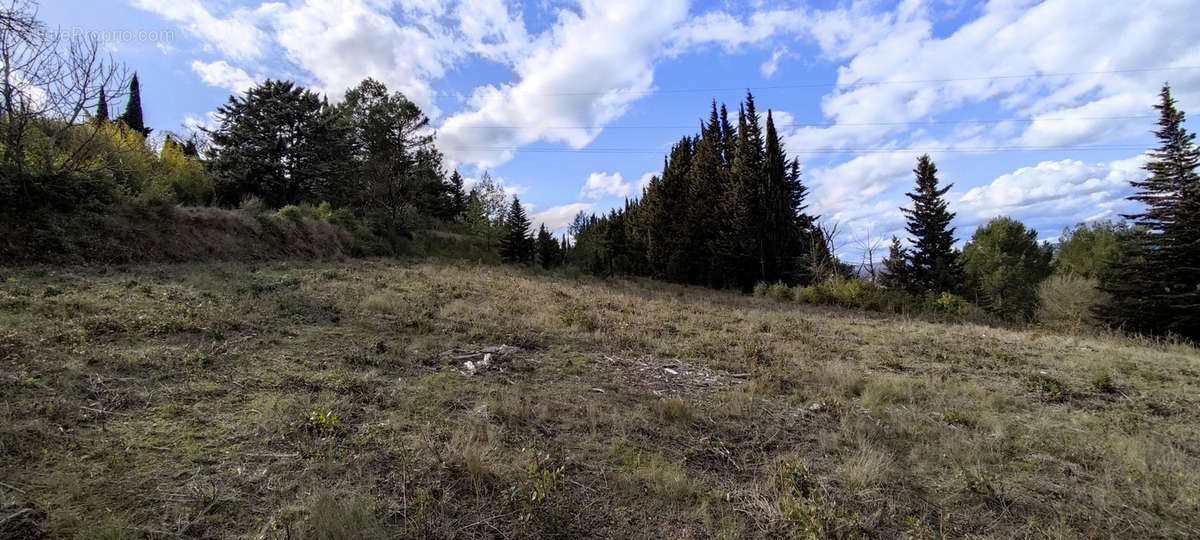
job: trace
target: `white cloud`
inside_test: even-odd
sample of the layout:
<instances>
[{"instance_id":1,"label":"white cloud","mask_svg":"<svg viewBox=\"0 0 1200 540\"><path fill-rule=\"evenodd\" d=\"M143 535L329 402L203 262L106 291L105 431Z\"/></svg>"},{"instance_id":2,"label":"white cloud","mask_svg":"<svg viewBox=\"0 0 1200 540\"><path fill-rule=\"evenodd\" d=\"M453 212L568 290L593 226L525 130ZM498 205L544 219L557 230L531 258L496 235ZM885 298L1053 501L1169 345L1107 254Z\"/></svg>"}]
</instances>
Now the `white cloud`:
<instances>
[{"instance_id":1,"label":"white cloud","mask_svg":"<svg viewBox=\"0 0 1200 540\"><path fill-rule=\"evenodd\" d=\"M224 61L206 63L199 61L193 61L191 65L192 70L201 76L202 80L210 85L228 89L236 93L241 93L253 86L256 82L254 78L250 76L242 69L232 66Z\"/></svg>"},{"instance_id":2,"label":"white cloud","mask_svg":"<svg viewBox=\"0 0 1200 540\"><path fill-rule=\"evenodd\" d=\"M1005 215L1024 221L1041 230L1051 229L1056 230L1078 222L1112 217L1133 207L1125 198L1133 191L1130 182L1144 178L1146 174L1142 167L1146 161L1143 155L1106 163L1086 163L1076 160L1044 161L1032 167L1025 167L999 177L988 184L970 189L958 199L958 210L962 221L977 224L996 216Z\"/></svg>"},{"instance_id":3,"label":"white cloud","mask_svg":"<svg viewBox=\"0 0 1200 540\"><path fill-rule=\"evenodd\" d=\"M653 178L659 175L659 171L650 171L643 174L640 178L637 185L637 194L640 196L642 192L650 183Z\"/></svg>"},{"instance_id":4,"label":"white cloud","mask_svg":"<svg viewBox=\"0 0 1200 540\"><path fill-rule=\"evenodd\" d=\"M788 52L787 48L780 48L775 50L770 58L760 66L760 70L764 78L771 78L777 71L781 60Z\"/></svg>"},{"instance_id":5,"label":"white cloud","mask_svg":"<svg viewBox=\"0 0 1200 540\"><path fill-rule=\"evenodd\" d=\"M224 19L213 15L197 0L131 0L134 6L144 10L153 12L169 20L180 23L182 28L200 38L211 48L235 59L252 59L260 56L267 36L254 23L255 18L254 13L244 9L237 9Z\"/></svg>"},{"instance_id":6,"label":"white cloud","mask_svg":"<svg viewBox=\"0 0 1200 540\"><path fill-rule=\"evenodd\" d=\"M739 46L762 42L784 31L799 32L809 27L808 13L801 9L790 10L777 9L768 11L761 11L751 14L746 21L740 21L726 12L711 12L694 18L672 32L672 53L681 53L694 46L712 43L719 44L728 49L733 49Z\"/></svg>"},{"instance_id":7,"label":"white cloud","mask_svg":"<svg viewBox=\"0 0 1200 540\"><path fill-rule=\"evenodd\" d=\"M439 145L451 159L486 166L498 164L511 158L518 147L538 141L564 143L573 148L585 147L598 135L604 125L623 114L629 104L646 93L653 84L653 61L661 53L663 38L686 14L686 3L682 0L647 3L634 0L583 0L579 13L566 9L559 12L558 23L514 68L520 80L513 85L478 87L468 102L471 110L449 117L440 129Z\"/></svg>"},{"instance_id":8,"label":"white cloud","mask_svg":"<svg viewBox=\"0 0 1200 540\"><path fill-rule=\"evenodd\" d=\"M447 68L462 53L453 46L453 38L444 27L434 26L401 25L386 12L369 0L306 0L290 8L280 6L270 10L270 22L278 42L290 60L316 78L324 92L336 96L365 78L372 77L384 83L392 90L402 92L431 115L438 114L434 104L434 92L428 82L444 76Z\"/></svg>"},{"instance_id":9,"label":"white cloud","mask_svg":"<svg viewBox=\"0 0 1200 540\"><path fill-rule=\"evenodd\" d=\"M606 196L621 197L627 197L630 193L632 187L629 183L625 181L620 172L616 173L610 174L605 171L590 174L580 192L580 198L587 200L594 200L602 198Z\"/></svg>"},{"instance_id":10,"label":"white cloud","mask_svg":"<svg viewBox=\"0 0 1200 540\"><path fill-rule=\"evenodd\" d=\"M532 225L535 229L542 224L546 225L547 229L554 231L571 224L570 223L579 212L589 213L594 209L594 203L578 202L550 208L532 215L531 220Z\"/></svg>"}]
</instances>

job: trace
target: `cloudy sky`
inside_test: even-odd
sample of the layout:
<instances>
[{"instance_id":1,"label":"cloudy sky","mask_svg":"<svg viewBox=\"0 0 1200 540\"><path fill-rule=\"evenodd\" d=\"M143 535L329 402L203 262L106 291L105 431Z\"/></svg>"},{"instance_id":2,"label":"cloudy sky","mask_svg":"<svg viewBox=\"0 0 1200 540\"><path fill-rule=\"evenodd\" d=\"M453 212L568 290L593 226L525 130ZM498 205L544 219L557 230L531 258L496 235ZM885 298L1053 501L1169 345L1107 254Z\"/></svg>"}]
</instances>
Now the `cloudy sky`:
<instances>
[{"instance_id":1,"label":"cloudy sky","mask_svg":"<svg viewBox=\"0 0 1200 540\"><path fill-rule=\"evenodd\" d=\"M802 159L813 211L840 225L847 250L867 237L898 235L916 156L928 152L953 188L950 196L962 237L992 215L1011 215L1033 225L1045 239L1054 239L1065 225L1127 212L1128 181L1140 175L1141 155L1151 144L1157 90L1169 80L1183 108L1200 116L1200 25L1195 22L1198 0L996 0L978 3L943 0L767 2L688 2L684 0L278 0L56 0L42 2L42 18L64 29L98 31L116 56L140 72L148 123L161 130L203 123L229 95L267 77L293 79L338 99L347 87L372 76L417 102L439 127L439 146L464 175L474 178L487 168L529 204L536 219L560 227L578 210L605 210L638 193L641 182L661 168L663 155L681 135L695 132L714 98L733 108L749 88L762 109L772 109L790 153Z\"/></svg>"}]
</instances>

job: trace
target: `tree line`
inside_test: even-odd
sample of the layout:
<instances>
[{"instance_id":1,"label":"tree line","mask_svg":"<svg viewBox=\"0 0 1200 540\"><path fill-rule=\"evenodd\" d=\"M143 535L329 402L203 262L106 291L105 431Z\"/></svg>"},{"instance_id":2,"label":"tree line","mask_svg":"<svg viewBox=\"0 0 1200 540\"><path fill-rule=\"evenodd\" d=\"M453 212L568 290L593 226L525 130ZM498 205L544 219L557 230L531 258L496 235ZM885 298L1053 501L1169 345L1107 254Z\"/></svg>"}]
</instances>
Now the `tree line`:
<instances>
[{"instance_id":1,"label":"tree line","mask_svg":"<svg viewBox=\"0 0 1200 540\"><path fill-rule=\"evenodd\" d=\"M788 156L769 109L763 116L749 91L732 120L726 107L714 101L697 134L682 137L664 158L663 167L637 197L604 214L578 214L560 239L543 226L533 231L523 204L485 171L469 190L459 171L447 171L431 123L416 104L376 80L363 80L336 103L291 81L267 80L233 97L216 111L216 126L194 135L159 134L155 143L143 118L141 82L88 38L48 32L33 15L33 3L17 0L0 17L0 64L24 67L0 77L0 204L17 214L34 215L46 208L66 211L126 201L147 204L214 205L299 213L340 225L360 240L362 254L396 253L397 242L423 228L447 228L480 238L483 253L496 252L503 261L551 268L566 264L603 275L635 275L710 287L749 290L763 284L841 289L851 305L886 297L897 306L923 299L943 305L973 304L1007 319L1027 320L1046 303L1045 284L1075 278L1076 296L1097 294L1089 315L1114 327L1197 338L1200 329L1200 153L1168 86L1161 90L1156 148L1150 151L1146 178L1133 184L1143 211L1122 217L1128 222L1081 225L1065 233L1056 249L1015 219L999 216L976 230L959 251L953 214L932 157L920 156L914 169L915 181L905 212L907 238L893 238L886 259L862 275L835 255L836 226L808 213L799 160ZM124 113L112 117L108 101L125 98Z\"/></svg>"},{"instance_id":2,"label":"tree line","mask_svg":"<svg viewBox=\"0 0 1200 540\"><path fill-rule=\"evenodd\" d=\"M832 270L828 263L833 259L815 226L816 218L805 213L807 190L800 178L799 161L788 157L769 110L763 119L750 92L737 111L736 128L730 120L727 108L714 101L707 122L702 122L698 134L681 138L665 158L662 173L651 179L639 199L625 201L624 206L602 215L578 215L568 229L575 242L568 250L567 259L596 273L643 275L681 283L748 289L760 281L804 282Z\"/></svg>"}]
</instances>

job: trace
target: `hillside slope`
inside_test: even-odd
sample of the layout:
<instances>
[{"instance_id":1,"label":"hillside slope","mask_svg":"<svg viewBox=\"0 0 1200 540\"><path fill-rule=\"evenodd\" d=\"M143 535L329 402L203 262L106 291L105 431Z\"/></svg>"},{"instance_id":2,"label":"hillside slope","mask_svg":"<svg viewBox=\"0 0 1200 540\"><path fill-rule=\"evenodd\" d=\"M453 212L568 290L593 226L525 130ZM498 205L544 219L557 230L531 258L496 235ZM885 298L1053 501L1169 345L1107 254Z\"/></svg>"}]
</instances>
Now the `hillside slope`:
<instances>
[{"instance_id":1,"label":"hillside slope","mask_svg":"<svg viewBox=\"0 0 1200 540\"><path fill-rule=\"evenodd\" d=\"M807 306L641 281L577 280L497 267L417 261L360 260L344 263L212 264L138 267L117 272L92 269L0 271L0 536L336 538L356 530L368 537L519 537L561 535L596 537L962 536L1195 536L1200 534L1200 357L1195 348L1112 338L1080 338L966 325L939 324ZM464 364L485 359L491 361L472 375Z\"/></svg>"},{"instance_id":2,"label":"hillside slope","mask_svg":"<svg viewBox=\"0 0 1200 540\"><path fill-rule=\"evenodd\" d=\"M99 211L40 212L35 215L0 215L0 265L165 263L219 261L255 261L281 259L334 259L351 255L353 238L338 226L314 219L290 219L270 214L254 215L250 213L211 207L148 206L135 204L114 204Z\"/></svg>"}]
</instances>

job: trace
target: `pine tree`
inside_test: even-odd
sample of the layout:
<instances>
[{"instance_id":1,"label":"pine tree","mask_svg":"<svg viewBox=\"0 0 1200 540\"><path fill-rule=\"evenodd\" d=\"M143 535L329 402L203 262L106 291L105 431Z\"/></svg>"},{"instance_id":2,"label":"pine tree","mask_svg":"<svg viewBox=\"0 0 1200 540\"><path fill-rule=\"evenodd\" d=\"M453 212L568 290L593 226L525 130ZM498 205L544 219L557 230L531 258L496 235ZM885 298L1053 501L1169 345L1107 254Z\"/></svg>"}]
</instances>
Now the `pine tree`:
<instances>
[{"instance_id":1,"label":"pine tree","mask_svg":"<svg viewBox=\"0 0 1200 540\"><path fill-rule=\"evenodd\" d=\"M1196 171L1200 163L1200 152L1195 143L1196 135L1184 129L1185 113L1177 108L1168 85L1164 85L1160 94L1158 130L1154 132L1161 145L1149 153L1150 159L1145 168L1149 173L1147 179L1131 183L1139 191L1130 199L1143 203L1146 209L1138 214L1123 216L1134 221L1137 229L1131 242L1127 242L1112 269L1103 276L1101 288L1112 295L1112 303L1100 313L1112 323L1132 329L1153 332L1171 332L1194 339L1200 337L1200 174Z\"/></svg>"},{"instance_id":2,"label":"pine tree","mask_svg":"<svg viewBox=\"0 0 1200 540\"><path fill-rule=\"evenodd\" d=\"M534 253L533 238L529 235L530 223L526 215L525 211L517 197L513 197L513 201L507 215L505 236L501 239L500 252L503 261L513 263L532 262Z\"/></svg>"},{"instance_id":3,"label":"pine tree","mask_svg":"<svg viewBox=\"0 0 1200 540\"><path fill-rule=\"evenodd\" d=\"M456 220L460 219L466 207L467 196L464 190L464 180L458 171L454 170L451 175L450 180L452 191L451 195L450 214Z\"/></svg>"},{"instance_id":4,"label":"pine tree","mask_svg":"<svg viewBox=\"0 0 1200 540\"><path fill-rule=\"evenodd\" d=\"M887 258L883 262L884 270L882 278L882 283L885 287L893 289L905 289L910 281L909 270L909 255L908 251L897 237L893 236L891 240L891 244Z\"/></svg>"},{"instance_id":5,"label":"pine tree","mask_svg":"<svg viewBox=\"0 0 1200 540\"><path fill-rule=\"evenodd\" d=\"M129 85L129 96L125 112L118 118L128 127L133 130L141 133L145 136L149 136L153 129L145 127L140 94L140 85L138 76L135 72Z\"/></svg>"},{"instance_id":6,"label":"pine tree","mask_svg":"<svg viewBox=\"0 0 1200 540\"><path fill-rule=\"evenodd\" d=\"M900 208L907 216L906 229L911 236L910 241L914 247L910 257L910 272L909 289L915 292L954 292L962 285L962 273L961 264L953 247L955 228L950 226L955 214L948 211L948 204L943 197L954 184L938 189L937 167L927 154L919 158L917 168L913 170L916 175L916 192L906 194L913 202L913 208Z\"/></svg>"},{"instance_id":7,"label":"pine tree","mask_svg":"<svg viewBox=\"0 0 1200 540\"><path fill-rule=\"evenodd\" d=\"M548 231L544 223L540 225L536 240L536 263L547 270L560 264L561 249L559 244Z\"/></svg>"},{"instance_id":8,"label":"pine tree","mask_svg":"<svg viewBox=\"0 0 1200 540\"><path fill-rule=\"evenodd\" d=\"M109 111L106 94L103 88L101 88L99 94L97 109L94 118L98 121L104 122L110 120Z\"/></svg>"}]
</instances>

